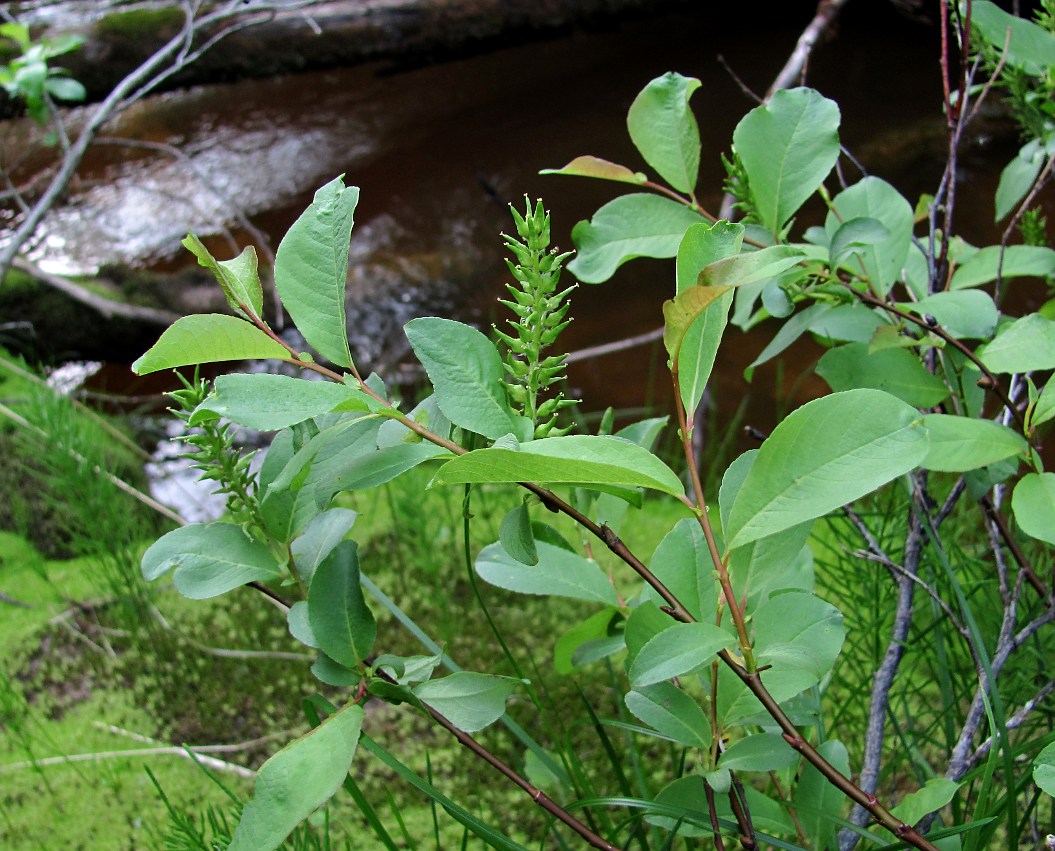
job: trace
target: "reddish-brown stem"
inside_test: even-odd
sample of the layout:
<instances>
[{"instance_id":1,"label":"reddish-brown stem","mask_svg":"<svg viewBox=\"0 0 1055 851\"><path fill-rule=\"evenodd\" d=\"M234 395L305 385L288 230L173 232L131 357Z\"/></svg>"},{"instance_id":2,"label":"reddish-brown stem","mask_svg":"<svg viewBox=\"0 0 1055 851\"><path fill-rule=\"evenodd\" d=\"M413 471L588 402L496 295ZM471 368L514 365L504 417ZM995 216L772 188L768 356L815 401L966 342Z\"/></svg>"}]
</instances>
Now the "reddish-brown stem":
<instances>
[{"instance_id":1,"label":"reddish-brown stem","mask_svg":"<svg viewBox=\"0 0 1055 851\"><path fill-rule=\"evenodd\" d=\"M724 851L725 848L717 816L714 791L704 778L703 781L715 846L716 851Z\"/></svg>"},{"instance_id":2,"label":"reddish-brown stem","mask_svg":"<svg viewBox=\"0 0 1055 851\"><path fill-rule=\"evenodd\" d=\"M875 797L864 792L832 765L805 739L762 683L759 671L751 672L726 649L716 654L751 691L782 730L788 743L819 771L834 786L871 813L874 819L908 844L926 851L939 851L935 846L890 813ZM675 620L689 624L696 620L683 604L620 539L608 526L598 524L548 489L532 482L519 482L521 486L538 496L547 508L566 515L603 542L611 552L634 570L666 603L661 609ZM532 795L542 795L536 801L546 809L559 807L505 764L481 748L480 756ZM405 415L393 409L393 417L424 439L448 449L455 454L465 454L467 450L431 432ZM475 752L475 748L462 738L474 741L448 722L444 725L466 746ZM361 382L362 389L381 401L385 401ZM730 595L730 611L739 611L734 597ZM326 370L330 377L341 382L341 376ZM705 784L712 806L714 793ZM611 844L594 847L614 848ZM513 773L508 775L500 766ZM716 843L721 841L716 831Z\"/></svg>"},{"instance_id":3,"label":"reddish-brown stem","mask_svg":"<svg viewBox=\"0 0 1055 851\"><path fill-rule=\"evenodd\" d=\"M590 846L608 851L617 851L617 847L603 838L568 812L497 756L488 750L471 736L458 728L446 717L425 703L421 703L423 707L433 720L454 736L458 742L479 758L490 765L530 796L534 803L551 814L585 840ZM375 669L375 675L391 683L396 682L379 669Z\"/></svg>"},{"instance_id":4,"label":"reddish-brown stem","mask_svg":"<svg viewBox=\"0 0 1055 851\"><path fill-rule=\"evenodd\" d=\"M682 443L689 474L696 500L696 516L702 528L715 569L739 639L741 652L749 670L756 670L753 653L743 611L738 604L729 574L727 560L721 558L711 524L701 479L692 446L686 412L681 398L677 359L671 366L675 403Z\"/></svg>"},{"instance_id":5,"label":"reddish-brown stem","mask_svg":"<svg viewBox=\"0 0 1055 851\"><path fill-rule=\"evenodd\" d=\"M754 851L758 847L750 812L746 805L746 797L743 785L735 773L731 771L731 787L728 793L731 808L737 821L741 833L739 845L747 851Z\"/></svg>"},{"instance_id":6,"label":"reddish-brown stem","mask_svg":"<svg viewBox=\"0 0 1055 851\"><path fill-rule=\"evenodd\" d=\"M829 783L870 812L875 821L912 846L930 851L939 851L935 846L919 834L910 826L898 819L873 796L864 792L823 757L798 731L793 723L762 683L760 673L749 673L727 650L721 650L718 655L734 672L756 697L781 729L786 741L821 773Z\"/></svg>"}]
</instances>

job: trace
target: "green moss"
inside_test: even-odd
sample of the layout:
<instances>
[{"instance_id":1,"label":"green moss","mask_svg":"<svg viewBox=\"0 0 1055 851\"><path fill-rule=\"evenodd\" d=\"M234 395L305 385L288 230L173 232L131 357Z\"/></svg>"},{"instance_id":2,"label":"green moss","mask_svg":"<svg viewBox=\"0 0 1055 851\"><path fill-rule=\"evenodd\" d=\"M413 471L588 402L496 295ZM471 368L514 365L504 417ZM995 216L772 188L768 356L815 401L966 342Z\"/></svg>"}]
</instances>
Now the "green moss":
<instances>
[{"instance_id":1,"label":"green moss","mask_svg":"<svg viewBox=\"0 0 1055 851\"><path fill-rule=\"evenodd\" d=\"M152 35L164 35L168 37L184 25L185 17L180 8L170 7L154 9L136 9L112 13L104 16L95 25L96 35L105 40L121 39L130 41Z\"/></svg>"}]
</instances>

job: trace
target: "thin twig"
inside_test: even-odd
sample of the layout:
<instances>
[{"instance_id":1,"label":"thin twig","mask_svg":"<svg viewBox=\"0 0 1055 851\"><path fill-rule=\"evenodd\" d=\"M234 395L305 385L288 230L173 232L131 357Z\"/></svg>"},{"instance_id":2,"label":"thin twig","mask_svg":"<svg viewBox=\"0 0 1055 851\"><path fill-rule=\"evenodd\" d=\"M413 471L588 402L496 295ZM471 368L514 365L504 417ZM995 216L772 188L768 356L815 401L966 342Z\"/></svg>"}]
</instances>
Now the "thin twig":
<instances>
[{"instance_id":1,"label":"thin twig","mask_svg":"<svg viewBox=\"0 0 1055 851\"><path fill-rule=\"evenodd\" d=\"M864 751L858 785L866 794L874 795L878 787L883 749L886 716L889 708L891 690L905 652L912 619L912 608L915 585L922 552L923 535L920 521L916 511L910 511L908 533L906 538L903 570L899 573L897 583L897 601L889 641L883 658L874 675L864 742ZM839 851L853 851L861 836L848 828L839 833ZM849 821L860 828L868 823L870 814L859 804L853 808ZM870 546L874 546L874 540L869 533Z\"/></svg>"},{"instance_id":2,"label":"thin twig","mask_svg":"<svg viewBox=\"0 0 1055 851\"><path fill-rule=\"evenodd\" d=\"M822 0L818 4L814 17L801 34L792 53L766 93L765 99L768 100L778 91L798 83L805 84L805 71L812 52L819 40L827 30L848 0Z\"/></svg>"},{"instance_id":3,"label":"thin twig","mask_svg":"<svg viewBox=\"0 0 1055 851\"><path fill-rule=\"evenodd\" d=\"M1011 717L1007 721L1005 725L1008 730L1015 729L1025 723L1029 716L1044 700L1050 694L1055 690L1055 679L1050 680ZM994 735L982 742L970 757L971 764L976 764L979 760L987 755L998 738Z\"/></svg>"},{"instance_id":4,"label":"thin twig","mask_svg":"<svg viewBox=\"0 0 1055 851\"><path fill-rule=\"evenodd\" d=\"M138 757L175 756L200 762L216 770L229 772L248 779L254 778L256 773L242 766L213 757L197 753L194 749L187 749L173 746L84 753L51 757L0 765L0 774L9 773L30 768L37 769L50 766Z\"/></svg>"},{"instance_id":5,"label":"thin twig","mask_svg":"<svg viewBox=\"0 0 1055 851\"><path fill-rule=\"evenodd\" d=\"M663 327L658 329L613 342L585 348L568 354L564 358L564 363L574 363L619 352L661 340L664 332Z\"/></svg>"},{"instance_id":6,"label":"thin twig","mask_svg":"<svg viewBox=\"0 0 1055 851\"><path fill-rule=\"evenodd\" d=\"M27 274L44 284L60 291L77 301L93 309L108 319L117 316L167 327L180 318L179 314L169 311L116 301L96 294L65 277L48 272L24 258L16 257L11 262L12 267Z\"/></svg>"}]
</instances>

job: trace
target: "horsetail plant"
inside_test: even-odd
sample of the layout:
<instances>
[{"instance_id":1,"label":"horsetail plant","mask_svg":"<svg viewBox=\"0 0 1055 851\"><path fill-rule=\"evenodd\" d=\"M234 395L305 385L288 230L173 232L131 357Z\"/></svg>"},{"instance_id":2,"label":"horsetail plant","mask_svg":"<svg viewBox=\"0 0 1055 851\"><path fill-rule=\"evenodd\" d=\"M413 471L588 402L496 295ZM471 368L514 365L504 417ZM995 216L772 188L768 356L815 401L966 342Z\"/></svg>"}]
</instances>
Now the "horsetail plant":
<instances>
[{"instance_id":1,"label":"horsetail plant","mask_svg":"<svg viewBox=\"0 0 1055 851\"><path fill-rule=\"evenodd\" d=\"M505 285L512 298L498 300L513 312L516 318L507 320L515 333L507 335L496 327L495 332L509 349L504 367L509 376L506 386L510 399L535 426L534 437L563 436L571 427L558 428L556 424L559 411L574 404L577 400L564 399L562 391L540 402L540 396L562 380L566 354L542 356L543 349L552 345L571 320L564 320L570 306L568 297L576 285L557 292L563 262L572 252L559 253L550 247L550 217L541 200L537 201L533 212L529 199L525 198L525 215L521 214L510 204L519 239L503 233L505 244L515 257L516 262L507 258L506 262L517 283Z\"/></svg>"}]
</instances>

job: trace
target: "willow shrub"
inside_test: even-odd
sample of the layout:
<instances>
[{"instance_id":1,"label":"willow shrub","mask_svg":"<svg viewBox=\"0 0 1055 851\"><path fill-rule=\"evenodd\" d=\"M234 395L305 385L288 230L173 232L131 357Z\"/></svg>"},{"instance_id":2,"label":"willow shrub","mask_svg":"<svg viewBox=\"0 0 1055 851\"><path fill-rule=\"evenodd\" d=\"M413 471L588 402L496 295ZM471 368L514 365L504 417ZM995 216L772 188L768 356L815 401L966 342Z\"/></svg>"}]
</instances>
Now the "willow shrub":
<instances>
[{"instance_id":1,"label":"willow shrub","mask_svg":"<svg viewBox=\"0 0 1055 851\"><path fill-rule=\"evenodd\" d=\"M215 275L235 315L195 315L178 320L134 366L139 373L216 361L275 360L301 367L312 380L265 372L229 374L175 393L199 466L230 495L229 519L177 528L149 547L141 568L151 581L169 574L180 593L198 600L251 585L284 606L290 633L318 656L311 671L323 684L345 687L339 706L314 697L315 727L265 762L230 847L272 849L343 785L349 786L384 847L393 842L348 775L353 759L381 758L493 847L520 847L400 764L369 736L364 703L380 699L430 717L552 815L554 828L598 847L669 847L675 835L789 848L900 842L922 848L984 847L995 835L1012 847L1055 785L1051 737L1028 713L1053 687L1043 670L1017 706L999 686L1001 673L1022 646L1044 641L1055 610L1047 568L1055 538L1055 474L1045 470L1037 430L1055 415L1055 322L1040 313L1008 314L999 295L1020 276L1053 276L1055 251L1039 245L971 246L941 229L952 202L947 187L916 204L876 176L846 184L832 174L840 154L838 105L807 87L779 92L739 121L726 167L741 221L718 220L696 201L700 135L689 102L700 82L671 73L650 82L633 103L627 121L631 139L657 179L596 157L581 156L556 173L613 180L629 189L572 231L578 251L566 269L585 284L599 284L636 256L675 258L674 283L661 311L677 421L652 419L596 434L573 434L562 420L560 333L567 322L570 289L558 283L567 257L550 249L549 219L540 202L514 214L507 323L494 340L467 324L436 317L412 320L405 331L432 389L411 411L393 402L383 379L357 370L346 334L345 275L358 191L338 178L320 189L279 246L273 277L283 305L317 356L291 348L266 322L255 253L217 262L193 235L186 244ZM400 618L432 652L398 657L379 646L372 606L399 608L361 574L351 510L333 504L339 493L377 487L423 465L431 472L430 488L458 487L484 501L494 483L520 484L524 499L503 519L499 539L473 555L479 578L509 591L575 599L582 614L556 642L560 672L615 661L632 736L600 736L612 759L612 777L585 782L572 755L537 742L530 700L510 719L506 699L534 688L529 680L458 669L400 610ZM708 505L693 447L693 425L728 325L750 328L765 319L776 331L754 367L808 334L828 348L815 368L831 391L791 412L760 445L736 458L723 474L715 506ZM878 562L895 597L868 693L850 694L858 724L836 739L824 720L847 629L839 604L816 594L811 528L834 517L860 550L859 570L873 576ZM910 752L886 727L892 690L921 674L900 664L911 636L921 635L931 651L967 659L968 681L946 691L945 738ZM618 534L647 493L688 507L651 556L631 553ZM1051 166L1051 123L1006 171L996 203L1002 217L1021 206ZM545 523L550 511L568 515L631 572L611 573ZM679 755L657 789L650 770L624 773L640 737L666 742ZM471 736L501 720L525 747L527 770L509 766ZM277 434L255 474L229 439L227 422ZM1036 74L1034 50L1051 50L1055 35L1023 20L1031 40L1011 41L1006 66ZM651 451L661 428L676 428L685 455L675 470ZM999 9L975 2L982 38L1004 47ZM794 215L818 193L828 209L823 223L797 232ZM569 706L560 724L599 723L589 707ZM889 505L902 518L891 535L870 508ZM968 588L965 551L991 578ZM970 92L962 92L951 128L966 117ZM923 631L912 607L932 613Z\"/></svg>"}]
</instances>

